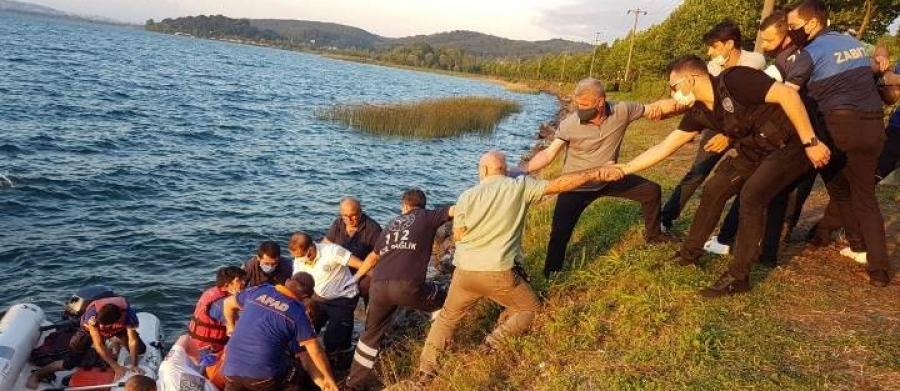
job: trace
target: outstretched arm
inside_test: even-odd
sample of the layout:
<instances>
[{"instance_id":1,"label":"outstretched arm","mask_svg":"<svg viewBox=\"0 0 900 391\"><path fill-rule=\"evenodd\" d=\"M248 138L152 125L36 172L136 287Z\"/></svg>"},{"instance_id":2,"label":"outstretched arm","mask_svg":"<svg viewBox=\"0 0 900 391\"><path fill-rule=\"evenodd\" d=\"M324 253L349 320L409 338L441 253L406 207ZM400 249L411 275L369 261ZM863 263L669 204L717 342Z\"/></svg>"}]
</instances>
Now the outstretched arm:
<instances>
[{"instance_id":1,"label":"outstretched arm","mask_svg":"<svg viewBox=\"0 0 900 391\"><path fill-rule=\"evenodd\" d=\"M616 165L621 171L622 176L641 171L650 167L669 157L681 147L691 141L694 137L696 133L692 132L688 132L676 129L669 134L663 141L645 151L628 163Z\"/></svg>"},{"instance_id":2,"label":"outstretched arm","mask_svg":"<svg viewBox=\"0 0 900 391\"><path fill-rule=\"evenodd\" d=\"M604 173L612 167L612 161L606 165L593 169L584 170L573 173L563 175L550 181L549 185L544 189L544 195L556 194L575 189L583 185L593 181L598 181L602 180Z\"/></svg>"},{"instance_id":3,"label":"outstretched arm","mask_svg":"<svg viewBox=\"0 0 900 391\"><path fill-rule=\"evenodd\" d=\"M359 265L357 266L350 265L358 270L352 279L357 282L363 278L377 263L379 258L375 251L372 251L366 258L363 262L357 264ZM358 259L354 257L351 257L351 263L355 258L358 262Z\"/></svg>"},{"instance_id":4,"label":"outstretched arm","mask_svg":"<svg viewBox=\"0 0 900 391\"><path fill-rule=\"evenodd\" d=\"M536 154L526 163L522 165L522 169L525 173L529 173L537 171L549 165L556 157L565 145L567 142L556 137L549 146Z\"/></svg>"},{"instance_id":5,"label":"outstretched arm","mask_svg":"<svg viewBox=\"0 0 900 391\"><path fill-rule=\"evenodd\" d=\"M689 106L679 106L674 99L668 98L670 99L664 99L648 104L644 105L644 112L643 117L652 120L659 120L667 118L677 114L680 114L688 110Z\"/></svg>"}]
</instances>

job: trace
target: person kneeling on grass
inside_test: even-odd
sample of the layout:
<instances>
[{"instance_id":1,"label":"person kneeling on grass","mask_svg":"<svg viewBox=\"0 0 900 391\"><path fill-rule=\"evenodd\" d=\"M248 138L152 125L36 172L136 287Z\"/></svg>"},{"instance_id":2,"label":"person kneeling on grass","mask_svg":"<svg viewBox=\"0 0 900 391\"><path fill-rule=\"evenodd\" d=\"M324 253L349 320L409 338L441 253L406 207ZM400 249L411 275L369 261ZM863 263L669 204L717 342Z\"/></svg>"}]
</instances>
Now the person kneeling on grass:
<instances>
[{"instance_id":1,"label":"person kneeling on grass","mask_svg":"<svg viewBox=\"0 0 900 391\"><path fill-rule=\"evenodd\" d=\"M302 301L313 295L315 282L311 275L300 272L287 279L284 285L271 286L267 284L247 289L225 300L225 311L226 325L230 338L226 346L222 372L226 379L225 391L256 391L299 390L304 380L304 375L308 375L323 391L336 391L337 389L328 360L319 342ZM299 360L305 372L296 365L294 358Z\"/></svg>"},{"instance_id":2,"label":"person kneeling on grass","mask_svg":"<svg viewBox=\"0 0 900 391\"><path fill-rule=\"evenodd\" d=\"M688 236L673 260L679 265L696 265L703 252L703 244L716 225L727 200L738 193L740 198L740 224L734 249L734 261L713 285L701 292L703 297L715 297L748 291L750 266L758 253L765 226L766 208L779 193L790 190L790 184L813 167L823 167L830 158L830 149L817 141L801 98L795 90L775 81L760 71L744 67L730 68L717 77L710 76L703 61L695 56L685 56L670 63L669 84L674 99L691 108L679 125L666 139L626 164L617 166L621 169L611 180L648 168L665 159L694 138L695 133L707 129L718 129L734 141L738 156L725 159L706 184Z\"/></svg>"},{"instance_id":3,"label":"person kneeling on grass","mask_svg":"<svg viewBox=\"0 0 900 391\"><path fill-rule=\"evenodd\" d=\"M534 179L528 176L508 177L506 156L497 150L482 155L478 169L480 183L462 193L454 207L454 238L457 242L454 262L456 266L445 302L429 332L421 354L417 384L423 388L435 376L439 354L447 348L457 324L481 298L487 298L505 307L504 313L500 316L501 322L486 339L484 349L493 351L505 337L525 333L531 326L532 321L540 307L540 303L528 283L525 275L517 263L523 259L521 240L528 208L546 195L556 194L578 188L592 181L598 181L614 168L605 166L564 175L551 181Z\"/></svg>"},{"instance_id":4,"label":"person kneeling on grass","mask_svg":"<svg viewBox=\"0 0 900 391\"><path fill-rule=\"evenodd\" d=\"M134 374L141 374L142 370L138 367L138 356L146 352L146 347L138 333L138 319L135 311L124 297L115 296L95 300L88 306L81 318L81 327L70 340L69 350L63 360L51 363L35 371L29 378L27 385L28 389L36 389L41 381L57 371L70 370L82 365L86 362L96 362L94 354L113 370L115 379L119 379L127 372ZM126 345L130 355L130 367L126 368L118 363L116 359L116 352L110 352L105 342L110 338L115 338Z\"/></svg>"}]
</instances>

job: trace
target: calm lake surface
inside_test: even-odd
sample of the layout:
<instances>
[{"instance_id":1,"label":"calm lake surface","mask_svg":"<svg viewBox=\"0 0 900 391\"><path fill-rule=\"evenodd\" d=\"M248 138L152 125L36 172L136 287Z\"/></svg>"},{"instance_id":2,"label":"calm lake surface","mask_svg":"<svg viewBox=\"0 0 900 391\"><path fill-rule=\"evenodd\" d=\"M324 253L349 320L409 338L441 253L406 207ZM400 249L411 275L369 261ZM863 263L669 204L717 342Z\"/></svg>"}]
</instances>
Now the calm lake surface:
<instances>
[{"instance_id":1,"label":"calm lake surface","mask_svg":"<svg viewBox=\"0 0 900 391\"><path fill-rule=\"evenodd\" d=\"M152 33L136 28L110 26L0 13L0 287L0 310L15 302L34 301L55 317L65 299L84 284L106 284L128 297L140 310L152 312L162 319L168 340L183 331L200 291L210 285L217 267L244 262L262 240L272 239L284 244L292 231L303 229L322 235L337 213L336 201L345 194L361 197L368 213L381 223L399 211L399 195L405 187L418 186L426 190L430 203L452 203L463 189L475 184L477 156L491 147L506 150L514 161L530 147L538 124L552 117L558 105L552 96L508 93L497 85L474 80L332 60L300 53ZM426 141L379 138L315 118L315 109L338 103L387 102L453 95L481 95L511 98L522 104L522 112L506 118L493 135Z\"/></svg>"}]
</instances>

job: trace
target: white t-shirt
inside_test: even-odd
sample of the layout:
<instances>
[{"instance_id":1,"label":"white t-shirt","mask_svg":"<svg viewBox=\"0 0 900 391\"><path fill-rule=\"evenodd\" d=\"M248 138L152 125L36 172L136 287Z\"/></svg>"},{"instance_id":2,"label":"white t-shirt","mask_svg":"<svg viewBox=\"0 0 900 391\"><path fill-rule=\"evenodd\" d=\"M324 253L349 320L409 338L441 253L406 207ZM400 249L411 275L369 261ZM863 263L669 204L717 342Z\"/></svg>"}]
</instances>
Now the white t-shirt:
<instances>
[{"instance_id":1,"label":"white t-shirt","mask_svg":"<svg viewBox=\"0 0 900 391\"><path fill-rule=\"evenodd\" d=\"M316 259L309 263L299 258L294 258L293 267L294 273L305 272L311 274L315 281L314 291L317 295L327 300L341 297L352 298L358 294L357 284L351 282L353 276L347 266L351 256L351 252L338 245L329 243L316 243Z\"/></svg>"},{"instance_id":2,"label":"white t-shirt","mask_svg":"<svg viewBox=\"0 0 900 391\"><path fill-rule=\"evenodd\" d=\"M161 391L219 391L216 387L200 374L200 370L192 361L188 356L183 347L176 344L170 350L165 359L161 364L158 371L157 388Z\"/></svg>"},{"instance_id":3,"label":"white t-shirt","mask_svg":"<svg viewBox=\"0 0 900 391\"><path fill-rule=\"evenodd\" d=\"M760 53L753 52L749 51L741 50L741 54L736 65L750 67L759 70L763 70L766 66L766 61L764 56ZM707 66L709 73L713 76L717 76L725 69L721 66L708 61Z\"/></svg>"}]
</instances>

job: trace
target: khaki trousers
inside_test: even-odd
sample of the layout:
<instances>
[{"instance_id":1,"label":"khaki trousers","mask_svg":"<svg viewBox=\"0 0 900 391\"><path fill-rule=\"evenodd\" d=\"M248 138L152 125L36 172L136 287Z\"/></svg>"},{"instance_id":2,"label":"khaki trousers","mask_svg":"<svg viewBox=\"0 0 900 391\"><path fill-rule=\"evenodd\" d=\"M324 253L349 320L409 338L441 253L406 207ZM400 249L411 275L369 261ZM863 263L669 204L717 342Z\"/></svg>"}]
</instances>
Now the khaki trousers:
<instances>
[{"instance_id":1,"label":"khaki trousers","mask_svg":"<svg viewBox=\"0 0 900 391\"><path fill-rule=\"evenodd\" d=\"M454 272L447 297L441 312L429 331L420 359L420 371L431 373L436 371L439 354L445 350L452 340L453 333L458 323L481 298L488 298L505 308L498 321L498 325L486 339L488 346L497 343L505 336L522 334L528 331L535 316L540 307L540 303L529 285L517 274L512 270L496 272L468 271L457 268Z\"/></svg>"}]
</instances>

